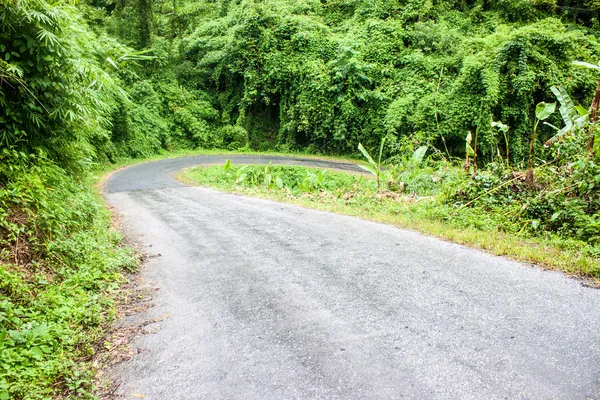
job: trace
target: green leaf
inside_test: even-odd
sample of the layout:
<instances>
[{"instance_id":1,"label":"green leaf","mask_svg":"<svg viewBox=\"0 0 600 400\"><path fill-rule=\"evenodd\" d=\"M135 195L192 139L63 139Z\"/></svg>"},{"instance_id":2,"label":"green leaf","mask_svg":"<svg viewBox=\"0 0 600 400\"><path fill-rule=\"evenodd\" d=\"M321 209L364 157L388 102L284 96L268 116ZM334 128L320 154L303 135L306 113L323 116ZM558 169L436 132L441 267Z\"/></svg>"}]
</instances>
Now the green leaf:
<instances>
[{"instance_id":1,"label":"green leaf","mask_svg":"<svg viewBox=\"0 0 600 400\"><path fill-rule=\"evenodd\" d=\"M471 146L472 139L472 135L470 131L468 131L468 134L465 139L466 145L465 147L466 151L466 156L473 156L475 155L475 151L474 150Z\"/></svg>"},{"instance_id":2,"label":"green leaf","mask_svg":"<svg viewBox=\"0 0 600 400\"><path fill-rule=\"evenodd\" d=\"M413 163L417 164L417 165L421 163L427 151L428 147L429 146L421 146L413 153L412 158Z\"/></svg>"},{"instance_id":3,"label":"green leaf","mask_svg":"<svg viewBox=\"0 0 600 400\"><path fill-rule=\"evenodd\" d=\"M600 70L600 65L597 65L581 61L573 61L572 64L578 66L584 67L597 70Z\"/></svg>"},{"instance_id":4,"label":"green leaf","mask_svg":"<svg viewBox=\"0 0 600 400\"><path fill-rule=\"evenodd\" d=\"M504 124L500 121L492 121L491 124L491 126L499 129L500 131L505 133L508 132L509 128L509 126Z\"/></svg>"},{"instance_id":5,"label":"green leaf","mask_svg":"<svg viewBox=\"0 0 600 400\"><path fill-rule=\"evenodd\" d=\"M372 166L376 166L377 165L370 155L366 150L361 143L359 143L358 148L359 150L367 160Z\"/></svg>"},{"instance_id":6,"label":"green leaf","mask_svg":"<svg viewBox=\"0 0 600 400\"><path fill-rule=\"evenodd\" d=\"M377 169L374 167L370 165L359 165L359 167L368 172L369 172L374 175L377 176Z\"/></svg>"},{"instance_id":7,"label":"green leaf","mask_svg":"<svg viewBox=\"0 0 600 400\"><path fill-rule=\"evenodd\" d=\"M536 117L540 120L544 120L548 118L555 111L556 107L556 103L551 103L541 102L536 105L536 109L535 111Z\"/></svg>"},{"instance_id":8,"label":"green leaf","mask_svg":"<svg viewBox=\"0 0 600 400\"><path fill-rule=\"evenodd\" d=\"M558 131L559 130L561 129L559 128L554 125L547 122L545 122L542 124L549 126L554 129Z\"/></svg>"},{"instance_id":9,"label":"green leaf","mask_svg":"<svg viewBox=\"0 0 600 400\"><path fill-rule=\"evenodd\" d=\"M386 137L383 137L381 140L379 152L377 167L379 168L381 164L381 160L383 152L384 145L386 140Z\"/></svg>"},{"instance_id":10,"label":"green leaf","mask_svg":"<svg viewBox=\"0 0 600 400\"><path fill-rule=\"evenodd\" d=\"M43 358L43 354L42 350L39 347L35 346L37 347L32 347L29 351L33 358L39 360Z\"/></svg>"},{"instance_id":11,"label":"green leaf","mask_svg":"<svg viewBox=\"0 0 600 400\"><path fill-rule=\"evenodd\" d=\"M239 184L246 180L247 175L246 173L242 173L236 180L236 184Z\"/></svg>"},{"instance_id":12,"label":"green leaf","mask_svg":"<svg viewBox=\"0 0 600 400\"><path fill-rule=\"evenodd\" d=\"M106 61L117 70L119 69L117 65L110 57L106 57Z\"/></svg>"},{"instance_id":13,"label":"green leaf","mask_svg":"<svg viewBox=\"0 0 600 400\"><path fill-rule=\"evenodd\" d=\"M565 108L566 114L570 117L567 119L572 120L577 118L578 114L574 104L568 93L566 91L562 86L552 86L551 90L561 105L561 108ZM561 114L563 114L563 120L565 117L561 110ZM567 120L564 121L567 123Z\"/></svg>"},{"instance_id":14,"label":"green leaf","mask_svg":"<svg viewBox=\"0 0 600 400\"><path fill-rule=\"evenodd\" d=\"M43 353L48 354L52 353L52 348L46 345L42 345L40 346L39 346Z\"/></svg>"},{"instance_id":15,"label":"green leaf","mask_svg":"<svg viewBox=\"0 0 600 400\"><path fill-rule=\"evenodd\" d=\"M586 116L588 114L588 110L586 110L583 106L579 105L578 105L575 107L577 112L578 112L579 116Z\"/></svg>"}]
</instances>

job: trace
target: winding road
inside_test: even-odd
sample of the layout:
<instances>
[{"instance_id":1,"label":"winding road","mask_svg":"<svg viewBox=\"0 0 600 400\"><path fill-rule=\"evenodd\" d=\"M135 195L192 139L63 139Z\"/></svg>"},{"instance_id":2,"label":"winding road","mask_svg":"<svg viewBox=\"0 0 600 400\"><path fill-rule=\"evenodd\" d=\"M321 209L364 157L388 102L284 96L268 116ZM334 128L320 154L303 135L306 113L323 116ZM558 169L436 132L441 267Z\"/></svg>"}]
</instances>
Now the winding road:
<instances>
[{"instance_id":1,"label":"winding road","mask_svg":"<svg viewBox=\"0 0 600 400\"><path fill-rule=\"evenodd\" d=\"M198 156L151 162L130 167L116 173L105 185L105 199L121 215L125 233L149 253L157 255L148 261L139 278L156 288L151 309L124 320L124 324L156 319L154 332L135 339L136 356L115 366L111 375L120 382L117 393L127 399L144 396L148 400L222 399L600 399L600 290L585 287L576 279L394 227L334 214L196 187L188 187L173 179L174 172L198 164L223 163L227 157L234 163L280 163L357 170L356 164L278 157L238 156Z\"/></svg>"}]
</instances>

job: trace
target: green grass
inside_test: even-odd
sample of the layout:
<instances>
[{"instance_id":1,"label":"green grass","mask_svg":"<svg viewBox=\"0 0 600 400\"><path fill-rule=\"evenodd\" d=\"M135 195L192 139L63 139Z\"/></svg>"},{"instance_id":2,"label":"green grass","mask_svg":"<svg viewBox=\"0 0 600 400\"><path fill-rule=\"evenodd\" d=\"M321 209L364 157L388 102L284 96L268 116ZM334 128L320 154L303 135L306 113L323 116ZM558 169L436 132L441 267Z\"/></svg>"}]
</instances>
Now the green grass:
<instances>
[{"instance_id":1,"label":"green grass","mask_svg":"<svg viewBox=\"0 0 600 400\"><path fill-rule=\"evenodd\" d=\"M222 166L188 168L177 175L185 183L210 187L222 191L265 198L330 212L339 213L390 224L465 245L533 264L596 280L600 277L599 248L588 243L545 233L536 234L529 229L518 228L522 225L503 215L502 207L490 213L490 208L481 206L466 207L462 209L443 201L444 188L451 185L451 180L456 172L453 168L445 172L446 184L432 185L438 171L417 172L406 180L411 182L406 193L378 191L374 180L369 177L328 171L321 187L310 190L299 189L299 183L306 175L307 170L314 172L318 170L289 166L271 166L268 171L273 180L278 174L283 180L281 188L271 183L270 187L265 186L265 166L249 166L244 170L246 177L240 183L238 171L240 167L234 166L228 171Z\"/></svg>"}]
</instances>

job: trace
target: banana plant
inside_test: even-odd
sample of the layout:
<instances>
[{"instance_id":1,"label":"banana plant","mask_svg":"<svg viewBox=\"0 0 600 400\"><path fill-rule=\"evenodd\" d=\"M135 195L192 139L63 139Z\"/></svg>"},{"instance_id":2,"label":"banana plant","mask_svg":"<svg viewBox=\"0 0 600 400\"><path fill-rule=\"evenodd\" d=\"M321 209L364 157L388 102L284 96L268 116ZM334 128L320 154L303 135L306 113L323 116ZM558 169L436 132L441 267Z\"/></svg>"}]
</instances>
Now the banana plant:
<instances>
[{"instance_id":1,"label":"banana plant","mask_svg":"<svg viewBox=\"0 0 600 400\"><path fill-rule=\"evenodd\" d=\"M509 133L508 133L510 128L508 125L504 124L500 121L492 121L491 124L492 128L497 128L504 136L506 148L506 154L507 168L510 167L510 160L509 153L510 149L509 142ZM498 149L499 157L501 157L500 152Z\"/></svg>"},{"instance_id":2,"label":"banana plant","mask_svg":"<svg viewBox=\"0 0 600 400\"><path fill-rule=\"evenodd\" d=\"M411 163L415 166L419 166L423 161L425 157L425 155L428 149L428 146L424 145L416 149L413 153L411 159Z\"/></svg>"},{"instance_id":3,"label":"banana plant","mask_svg":"<svg viewBox=\"0 0 600 400\"><path fill-rule=\"evenodd\" d=\"M324 189L324 183L327 170L322 170L316 173L306 170L307 175L298 185L299 189L305 192L311 192L315 189Z\"/></svg>"},{"instance_id":4,"label":"banana plant","mask_svg":"<svg viewBox=\"0 0 600 400\"><path fill-rule=\"evenodd\" d=\"M600 79L599 77L593 100L589 110L584 114L585 109L579 106L576 109L578 116L574 121L571 117L569 123L565 118L562 112L561 113L565 122L565 128L561 129L554 127L558 132L555 136L548 141L544 146L548 147L559 140L568 133L573 132L574 128L579 128L587 122L594 124L597 122L598 110L600 106ZM595 148L596 156L600 160L600 130L596 129L589 129L588 151L593 151ZM561 90L553 91L556 95L558 91L561 97L557 96L562 105L569 111L569 115L575 115L570 107L573 103L564 90ZM594 64L581 61L573 61L573 64L579 66L595 70L600 72L600 63ZM562 97L565 101L561 101Z\"/></svg>"},{"instance_id":5,"label":"banana plant","mask_svg":"<svg viewBox=\"0 0 600 400\"><path fill-rule=\"evenodd\" d=\"M589 112L589 121L593 123L597 122L597 117L598 109L600 105L600 78L598 78L597 88L596 88L593 100ZM593 64L585 62L579 61L573 61L573 64L579 66L592 69L600 72L600 62L597 64ZM590 145L590 149L594 144L594 138L592 135Z\"/></svg>"},{"instance_id":6,"label":"banana plant","mask_svg":"<svg viewBox=\"0 0 600 400\"><path fill-rule=\"evenodd\" d=\"M545 124L555 129L558 132L544 144L545 147L549 147L577 129L582 128L588 121L588 113L586 109L579 105L576 106L564 88L560 87L552 86L551 89L560 104L559 111L565 125L564 127L560 129L552 124L546 123Z\"/></svg>"},{"instance_id":7,"label":"banana plant","mask_svg":"<svg viewBox=\"0 0 600 400\"><path fill-rule=\"evenodd\" d=\"M282 189L284 188L284 184L283 180L280 175L281 174L277 174L275 178L275 185L278 189Z\"/></svg>"},{"instance_id":8,"label":"banana plant","mask_svg":"<svg viewBox=\"0 0 600 400\"><path fill-rule=\"evenodd\" d=\"M268 189L266 190L270 190L273 180L273 176L271 173L271 163L270 163L265 167L264 172L264 181L263 179L264 186Z\"/></svg>"},{"instance_id":9,"label":"banana plant","mask_svg":"<svg viewBox=\"0 0 600 400\"><path fill-rule=\"evenodd\" d=\"M534 126L530 143L529 156L528 169L526 175L526 182L531 185L534 179L533 174L533 155L534 145L537 129L540 121L546 120L555 111L556 107L556 103L549 103L541 102L536 105L535 116L536 114L536 121Z\"/></svg>"},{"instance_id":10,"label":"banana plant","mask_svg":"<svg viewBox=\"0 0 600 400\"><path fill-rule=\"evenodd\" d=\"M472 141L472 135L470 131L468 131L468 133L465 139L465 152L466 150L465 163L464 168L467 173L470 171L470 157L475 155L475 151L471 145Z\"/></svg>"},{"instance_id":11,"label":"banana plant","mask_svg":"<svg viewBox=\"0 0 600 400\"><path fill-rule=\"evenodd\" d=\"M363 146L360 142L358 148L359 150L368 161L368 165L359 165L362 169L373 174L376 178L377 184L377 188L380 189L380 182L383 171L381 162L383 150L386 138L384 136L381 141L378 158L376 163L371 156Z\"/></svg>"}]
</instances>

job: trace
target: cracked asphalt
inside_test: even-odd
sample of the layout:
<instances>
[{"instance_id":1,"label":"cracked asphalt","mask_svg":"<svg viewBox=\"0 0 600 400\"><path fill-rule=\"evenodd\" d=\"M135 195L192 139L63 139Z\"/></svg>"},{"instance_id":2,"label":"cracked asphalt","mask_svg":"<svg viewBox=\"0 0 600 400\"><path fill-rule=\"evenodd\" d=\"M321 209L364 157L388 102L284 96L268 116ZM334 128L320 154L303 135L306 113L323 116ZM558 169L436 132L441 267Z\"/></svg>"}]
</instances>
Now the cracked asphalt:
<instances>
[{"instance_id":1,"label":"cracked asphalt","mask_svg":"<svg viewBox=\"0 0 600 400\"><path fill-rule=\"evenodd\" d=\"M250 156L198 156L157 161L129 167L115 174L105 185L105 200L121 214L125 233L153 256L140 273L140 279L156 288L152 308L120 323L159 319L148 334L134 340L137 356L116 366L110 374L120 383L116 393L124 398L144 397L151 400L212 399L600 399L600 290L589 288L576 279L391 226L265 200L222 193L199 187L188 187L174 180L172 175L183 168L199 164L222 163L229 157L233 163L277 163L309 165L357 171L357 165L316 160Z\"/></svg>"}]
</instances>

